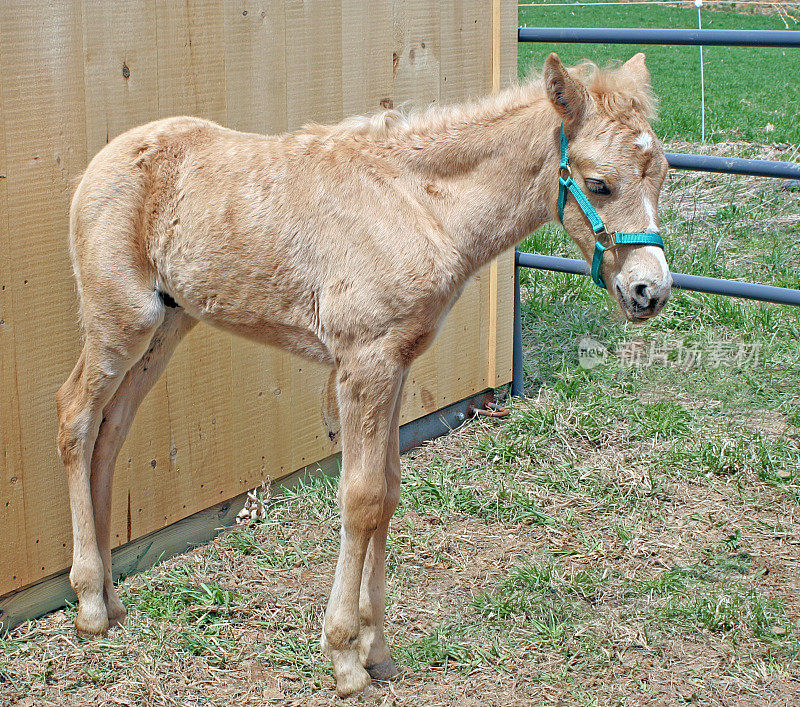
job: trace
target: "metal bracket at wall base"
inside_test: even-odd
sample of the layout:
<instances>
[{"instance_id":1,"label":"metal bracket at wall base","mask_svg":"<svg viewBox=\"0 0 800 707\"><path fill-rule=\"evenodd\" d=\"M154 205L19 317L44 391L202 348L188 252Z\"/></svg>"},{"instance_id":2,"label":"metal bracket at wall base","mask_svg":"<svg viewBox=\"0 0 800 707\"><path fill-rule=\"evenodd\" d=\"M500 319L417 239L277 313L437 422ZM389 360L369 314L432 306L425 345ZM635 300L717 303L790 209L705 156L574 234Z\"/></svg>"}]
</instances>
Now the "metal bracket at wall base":
<instances>
[{"instance_id":1,"label":"metal bracket at wall base","mask_svg":"<svg viewBox=\"0 0 800 707\"><path fill-rule=\"evenodd\" d=\"M206 509L117 548L111 552L115 580L146 570L164 559L180 554L209 541L224 528L235 524L237 515L247 500L247 492ZM59 609L77 600L68 580L68 568L33 584L0 597L0 637L21 623ZM402 425L400 429L400 448L405 452L461 426L476 410L485 408L494 401L494 390L489 389ZM273 482L275 487L291 487L301 479L320 474L337 474L340 468L340 454L334 454L316 464L306 467Z\"/></svg>"}]
</instances>

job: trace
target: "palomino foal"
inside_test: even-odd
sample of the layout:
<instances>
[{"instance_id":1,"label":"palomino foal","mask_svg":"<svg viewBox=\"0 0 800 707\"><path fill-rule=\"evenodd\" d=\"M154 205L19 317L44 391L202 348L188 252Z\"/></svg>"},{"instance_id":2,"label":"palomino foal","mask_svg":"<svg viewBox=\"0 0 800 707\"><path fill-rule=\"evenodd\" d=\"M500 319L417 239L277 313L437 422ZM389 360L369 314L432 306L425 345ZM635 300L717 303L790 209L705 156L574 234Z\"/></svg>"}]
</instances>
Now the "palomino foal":
<instances>
[{"instance_id":1,"label":"palomino foal","mask_svg":"<svg viewBox=\"0 0 800 707\"><path fill-rule=\"evenodd\" d=\"M179 341L199 320L335 367L344 454L340 487L341 547L324 622L322 646L333 662L338 694L345 696L363 689L372 677L387 678L397 673L383 634L386 533L399 496L398 419L402 388L411 362L429 346L445 316L472 273L539 226L558 217L560 137L563 125L573 179L611 230L655 232L658 227L656 204L668 164L648 122L653 106L643 54L613 71L602 71L590 64L567 71L554 53L547 59L542 78L472 104L440 108L408 117L391 112L271 137L234 132L204 120L185 117L156 121L116 137L91 161L76 191L70 213L71 254L77 279L85 343L77 365L58 393L59 449L68 475L75 554L70 578L80 603L75 626L80 634L100 635L127 615L112 583L109 526L111 483L116 457L142 399L161 374ZM656 314L669 296L672 280L661 249L650 244L609 246L600 265L601 280L629 319L639 321ZM572 194L563 205L562 223L590 261L599 238Z\"/></svg>"}]
</instances>

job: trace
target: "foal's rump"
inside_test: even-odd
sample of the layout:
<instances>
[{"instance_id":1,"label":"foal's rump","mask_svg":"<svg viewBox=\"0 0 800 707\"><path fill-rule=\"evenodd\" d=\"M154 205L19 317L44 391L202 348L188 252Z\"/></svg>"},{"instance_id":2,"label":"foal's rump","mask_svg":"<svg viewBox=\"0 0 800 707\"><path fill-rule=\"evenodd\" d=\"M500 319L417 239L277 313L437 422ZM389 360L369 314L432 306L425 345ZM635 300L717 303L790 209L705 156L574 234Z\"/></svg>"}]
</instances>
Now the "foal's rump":
<instances>
[{"instance_id":1,"label":"foal's rump","mask_svg":"<svg viewBox=\"0 0 800 707\"><path fill-rule=\"evenodd\" d=\"M117 318L119 326L138 325L144 330L153 328L163 315L163 303L158 291L156 272L149 257L146 237L147 209L152 206L152 181L151 167L166 120L133 129L115 138L94 157L81 178L72 200L70 212L70 252L80 297L81 320L88 333L101 332L108 329L109 320Z\"/></svg>"},{"instance_id":2,"label":"foal's rump","mask_svg":"<svg viewBox=\"0 0 800 707\"><path fill-rule=\"evenodd\" d=\"M118 315L124 325L152 329L163 315L165 300L183 308L189 315L255 339L292 348L291 342L297 340L301 354L320 358L320 341L308 332L309 289L297 270L287 270L286 263L293 262L282 249L278 232L270 228L263 209L264 191L264 144L271 138L232 131L202 119L179 117L162 120L135 128L115 138L96 155L84 174L74 196L71 211L70 248L82 303L82 321L90 329L96 320Z\"/></svg>"}]
</instances>

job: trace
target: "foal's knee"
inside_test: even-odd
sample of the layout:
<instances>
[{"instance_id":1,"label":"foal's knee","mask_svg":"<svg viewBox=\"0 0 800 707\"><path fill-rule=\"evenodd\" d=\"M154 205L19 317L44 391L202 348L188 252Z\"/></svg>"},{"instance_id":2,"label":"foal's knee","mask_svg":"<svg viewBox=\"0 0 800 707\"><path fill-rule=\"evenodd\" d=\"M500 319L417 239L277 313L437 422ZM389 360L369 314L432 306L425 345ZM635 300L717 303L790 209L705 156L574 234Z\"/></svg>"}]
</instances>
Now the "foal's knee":
<instances>
[{"instance_id":1,"label":"foal's knee","mask_svg":"<svg viewBox=\"0 0 800 707\"><path fill-rule=\"evenodd\" d=\"M395 488L388 488L385 496L383 505L382 522L387 523L394 513L399 503L400 497L400 488L399 485Z\"/></svg>"},{"instance_id":2,"label":"foal's knee","mask_svg":"<svg viewBox=\"0 0 800 707\"><path fill-rule=\"evenodd\" d=\"M372 534L384 518L384 505L387 494L386 483L381 478L380 482L351 482L340 492L340 503L342 510L342 522L346 531L362 532Z\"/></svg>"},{"instance_id":3,"label":"foal's knee","mask_svg":"<svg viewBox=\"0 0 800 707\"><path fill-rule=\"evenodd\" d=\"M401 491L401 475L399 454L394 455L390 454L386 464L385 471L386 492L383 507L383 523L388 522L395 511L399 503Z\"/></svg>"}]
</instances>

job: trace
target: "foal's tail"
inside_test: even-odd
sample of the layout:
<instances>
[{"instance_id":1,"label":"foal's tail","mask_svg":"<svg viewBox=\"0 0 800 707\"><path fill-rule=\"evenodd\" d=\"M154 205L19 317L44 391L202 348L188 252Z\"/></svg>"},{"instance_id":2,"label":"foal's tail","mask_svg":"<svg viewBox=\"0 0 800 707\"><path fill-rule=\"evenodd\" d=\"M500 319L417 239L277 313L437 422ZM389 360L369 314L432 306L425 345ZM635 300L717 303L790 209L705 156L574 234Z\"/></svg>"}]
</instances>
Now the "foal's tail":
<instances>
[{"instance_id":1,"label":"foal's tail","mask_svg":"<svg viewBox=\"0 0 800 707\"><path fill-rule=\"evenodd\" d=\"M143 221L143 209L147 187L146 175L131 165L111 157L104 148L95 158L86 170L77 187L71 203L69 222L69 250L79 298L79 318L84 331L92 309L98 309L92 302L106 298L108 289L119 289L126 283L147 278L142 257L141 225Z\"/></svg>"},{"instance_id":2,"label":"foal's tail","mask_svg":"<svg viewBox=\"0 0 800 707\"><path fill-rule=\"evenodd\" d=\"M79 316L84 335L93 318L113 316L115 306L133 310L144 326L149 326L163 315L163 304L157 292L157 274L148 254L148 201L153 192L153 174L164 136L168 129L179 128L176 119L168 119L136 128L116 137L94 157L79 182L71 203L69 222L69 249L79 297Z\"/></svg>"}]
</instances>

